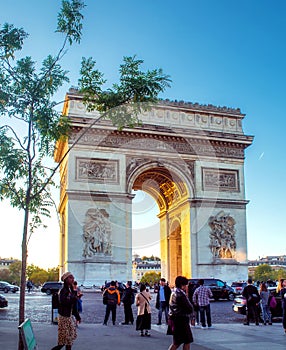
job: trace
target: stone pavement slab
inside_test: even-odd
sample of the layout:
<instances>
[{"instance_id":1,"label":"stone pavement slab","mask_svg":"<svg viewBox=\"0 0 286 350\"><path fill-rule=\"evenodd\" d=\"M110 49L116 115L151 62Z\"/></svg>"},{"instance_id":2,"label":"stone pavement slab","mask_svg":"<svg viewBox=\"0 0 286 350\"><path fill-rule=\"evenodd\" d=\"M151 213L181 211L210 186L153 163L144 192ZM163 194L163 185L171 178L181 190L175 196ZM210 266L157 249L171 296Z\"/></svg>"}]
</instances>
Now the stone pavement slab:
<instances>
[{"instance_id":1,"label":"stone pavement slab","mask_svg":"<svg viewBox=\"0 0 286 350\"><path fill-rule=\"evenodd\" d=\"M286 338L281 323L270 326L256 325L245 326L241 324L215 324L213 329L208 329L192 328L195 341L191 346L191 350L240 350L244 348L250 348L253 350L286 350ZM135 331L134 326L112 325L104 326L101 324L83 324L78 327L78 337L73 346L72 350L89 350L93 349L104 350L109 350L112 348L118 350L123 350L146 348L160 350L167 350L172 341L172 337L166 335L166 325L158 326L152 324L151 337L142 337ZM32 326L39 350L48 350L57 344L57 325L46 323L33 322ZM0 320L0 349L11 350L17 349L18 335L17 322L4 321Z\"/></svg>"}]
</instances>

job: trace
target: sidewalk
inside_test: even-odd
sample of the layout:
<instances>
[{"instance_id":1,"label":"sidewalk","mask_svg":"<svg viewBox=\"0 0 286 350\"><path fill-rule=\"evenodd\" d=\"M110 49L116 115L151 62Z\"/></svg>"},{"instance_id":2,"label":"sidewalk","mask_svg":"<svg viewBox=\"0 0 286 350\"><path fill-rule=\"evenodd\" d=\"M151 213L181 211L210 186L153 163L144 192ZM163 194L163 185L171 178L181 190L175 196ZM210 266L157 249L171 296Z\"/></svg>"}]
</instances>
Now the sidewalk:
<instances>
[{"instance_id":1,"label":"sidewalk","mask_svg":"<svg viewBox=\"0 0 286 350\"><path fill-rule=\"evenodd\" d=\"M208 329L192 328L195 342L191 346L191 350L240 350L243 348L250 348L253 350L267 350L271 349L280 350L286 350L286 339L281 322L270 326L256 325L245 326L241 324L215 324L213 329ZM166 325L158 326L152 324L151 337L140 337L133 326L112 325L104 326L100 324L81 324L78 329L78 337L74 344L72 350L90 350L95 348L99 350L109 350L113 348L117 350L135 349L148 346L150 349L163 350L167 350L172 341L172 336L166 336ZM50 350L57 342L57 325L40 323L32 323L33 330L38 346L38 350ZM16 322L0 321L0 349L17 350L18 331Z\"/></svg>"}]
</instances>

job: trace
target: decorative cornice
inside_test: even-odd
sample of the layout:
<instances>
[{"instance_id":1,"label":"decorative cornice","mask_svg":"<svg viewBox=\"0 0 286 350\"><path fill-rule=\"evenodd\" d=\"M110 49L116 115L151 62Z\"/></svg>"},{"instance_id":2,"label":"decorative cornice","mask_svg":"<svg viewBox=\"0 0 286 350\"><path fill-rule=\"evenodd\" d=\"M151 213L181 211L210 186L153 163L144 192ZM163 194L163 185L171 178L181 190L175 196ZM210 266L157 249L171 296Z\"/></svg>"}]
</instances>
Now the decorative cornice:
<instances>
[{"instance_id":1,"label":"decorative cornice","mask_svg":"<svg viewBox=\"0 0 286 350\"><path fill-rule=\"evenodd\" d=\"M105 192L86 191L80 190L68 190L66 191L69 200L90 200L94 201L99 198L101 202L106 201L106 202L117 201L131 201L134 197L134 195L126 193L122 194L123 193Z\"/></svg>"},{"instance_id":2,"label":"decorative cornice","mask_svg":"<svg viewBox=\"0 0 286 350\"><path fill-rule=\"evenodd\" d=\"M211 198L206 197L204 198L195 198L191 199L191 206L194 207L206 207L225 208L227 209L232 208L241 209L245 209L247 204L249 203L249 200L239 200Z\"/></svg>"}]
</instances>

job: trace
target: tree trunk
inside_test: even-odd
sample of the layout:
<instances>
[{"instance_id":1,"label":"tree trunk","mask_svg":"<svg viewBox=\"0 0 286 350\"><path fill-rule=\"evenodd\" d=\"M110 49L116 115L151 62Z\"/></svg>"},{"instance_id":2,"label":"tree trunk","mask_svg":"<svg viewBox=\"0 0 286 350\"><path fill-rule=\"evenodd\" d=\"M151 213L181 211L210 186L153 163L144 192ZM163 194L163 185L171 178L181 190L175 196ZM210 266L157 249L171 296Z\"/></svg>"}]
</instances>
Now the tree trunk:
<instances>
[{"instance_id":1,"label":"tree trunk","mask_svg":"<svg viewBox=\"0 0 286 350\"><path fill-rule=\"evenodd\" d=\"M29 214L29 210L27 206L25 210L24 223L23 231L22 244L22 259L21 276L20 289L19 310L19 325L25 321L25 298L26 278L27 256L27 238L28 230ZM24 350L24 346L19 332L18 350Z\"/></svg>"}]
</instances>

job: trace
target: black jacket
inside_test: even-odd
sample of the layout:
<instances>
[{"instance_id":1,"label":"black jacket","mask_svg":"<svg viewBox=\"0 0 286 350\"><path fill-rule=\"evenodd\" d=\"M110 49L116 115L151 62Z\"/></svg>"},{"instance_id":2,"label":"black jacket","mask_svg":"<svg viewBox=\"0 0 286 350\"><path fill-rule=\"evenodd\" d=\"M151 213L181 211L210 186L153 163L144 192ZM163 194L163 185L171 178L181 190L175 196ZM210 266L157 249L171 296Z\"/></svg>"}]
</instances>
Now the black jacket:
<instances>
[{"instance_id":1,"label":"black jacket","mask_svg":"<svg viewBox=\"0 0 286 350\"><path fill-rule=\"evenodd\" d=\"M176 288L174 292L171 295L169 307L169 315L171 318L180 317L185 317L190 315L194 312L193 306L189 300L187 296L181 289L177 288Z\"/></svg>"},{"instance_id":2,"label":"black jacket","mask_svg":"<svg viewBox=\"0 0 286 350\"><path fill-rule=\"evenodd\" d=\"M59 305L58 310L59 314L66 317L70 317L74 312L76 310L77 296L77 292L71 289L64 285L62 289L60 290L59 295Z\"/></svg>"},{"instance_id":3,"label":"black jacket","mask_svg":"<svg viewBox=\"0 0 286 350\"><path fill-rule=\"evenodd\" d=\"M134 303L135 298L134 294L134 290L130 287L129 287L125 289L123 293L122 300L120 300L124 303L122 304L130 304L130 305Z\"/></svg>"},{"instance_id":4,"label":"black jacket","mask_svg":"<svg viewBox=\"0 0 286 350\"><path fill-rule=\"evenodd\" d=\"M165 297L166 305L169 306L169 303L171 294L171 290L169 286L165 285L164 288L164 293ZM161 286L159 286L159 287L156 299L156 304L155 306L158 310L160 307L160 290Z\"/></svg>"},{"instance_id":5,"label":"black jacket","mask_svg":"<svg viewBox=\"0 0 286 350\"><path fill-rule=\"evenodd\" d=\"M246 300L248 304L253 305L257 304L260 300L261 298L256 287L250 284L243 288L242 296L246 299Z\"/></svg>"}]
</instances>

